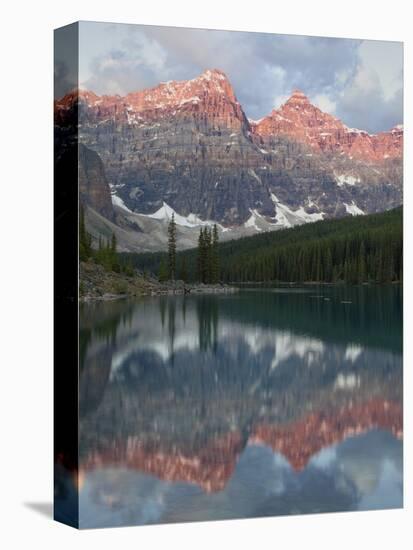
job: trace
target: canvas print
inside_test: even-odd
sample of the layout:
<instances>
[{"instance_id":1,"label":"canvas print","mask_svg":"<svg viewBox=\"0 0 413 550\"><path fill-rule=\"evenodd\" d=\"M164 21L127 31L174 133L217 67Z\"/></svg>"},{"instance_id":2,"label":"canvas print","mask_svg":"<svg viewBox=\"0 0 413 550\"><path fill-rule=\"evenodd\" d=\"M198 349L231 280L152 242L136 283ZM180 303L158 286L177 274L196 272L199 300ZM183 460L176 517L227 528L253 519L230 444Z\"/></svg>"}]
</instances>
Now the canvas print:
<instances>
[{"instance_id":1,"label":"canvas print","mask_svg":"<svg viewBox=\"0 0 413 550\"><path fill-rule=\"evenodd\" d=\"M86 528L396 508L403 507L402 315L403 45L393 42L104 23L82 22L55 31L55 178L58 207L76 218L55 260L62 267L72 253L74 278L61 302L72 312L79 354L71 364L64 335L57 375L68 377L55 407L66 408L65 429L55 428L56 518Z\"/></svg>"}]
</instances>

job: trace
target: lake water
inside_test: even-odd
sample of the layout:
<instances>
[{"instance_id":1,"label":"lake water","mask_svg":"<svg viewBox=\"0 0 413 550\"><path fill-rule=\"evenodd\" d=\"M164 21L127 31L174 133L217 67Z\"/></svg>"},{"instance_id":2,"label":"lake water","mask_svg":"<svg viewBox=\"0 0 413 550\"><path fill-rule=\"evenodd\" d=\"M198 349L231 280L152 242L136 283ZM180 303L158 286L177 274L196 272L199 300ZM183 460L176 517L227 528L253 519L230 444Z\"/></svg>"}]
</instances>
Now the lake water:
<instances>
[{"instance_id":1,"label":"lake water","mask_svg":"<svg viewBox=\"0 0 413 550\"><path fill-rule=\"evenodd\" d=\"M150 297L139 300L89 304L81 306L80 335L80 457L79 510L81 527L95 527L269 516L292 514L396 508L403 506L402 421L402 302L401 287L246 288L233 295Z\"/></svg>"}]
</instances>

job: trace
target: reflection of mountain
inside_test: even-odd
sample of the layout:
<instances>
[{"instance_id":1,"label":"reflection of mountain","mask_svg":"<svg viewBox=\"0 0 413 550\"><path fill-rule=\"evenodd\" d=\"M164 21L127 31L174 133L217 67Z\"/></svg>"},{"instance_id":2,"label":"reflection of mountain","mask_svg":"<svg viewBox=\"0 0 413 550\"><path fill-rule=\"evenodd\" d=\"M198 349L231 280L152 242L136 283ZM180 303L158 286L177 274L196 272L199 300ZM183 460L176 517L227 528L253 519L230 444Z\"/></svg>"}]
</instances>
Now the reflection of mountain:
<instances>
[{"instance_id":1,"label":"reflection of mountain","mask_svg":"<svg viewBox=\"0 0 413 550\"><path fill-rule=\"evenodd\" d=\"M149 473L168 481L183 481L197 484L206 492L222 491L234 472L237 460L247 444L264 444L284 456L296 471L304 470L311 458L321 450L351 437L379 428L388 431L398 438L402 438L402 409L398 403L375 399L359 405L343 407L338 410L318 411L289 424L276 425L263 423L253 427L248 440L244 441L239 432L230 432L226 435L208 442L197 450L193 449L188 453L176 446L166 450L160 441L156 440L150 443L144 443L136 436L121 440L111 441L108 446L86 455L81 462L81 473L98 468L115 466Z\"/></svg>"},{"instance_id":2,"label":"reflection of mountain","mask_svg":"<svg viewBox=\"0 0 413 550\"><path fill-rule=\"evenodd\" d=\"M323 339L320 325L316 329L317 338L287 329L293 325L303 327L306 319L309 324L319 301L310 294L290 295L291 309L298 314L287 316L288 294L274 300L274 293L263 293L261 298L251 292L234 297L181 297L148 299L130 306L125 303L96 305L94 310L87 309L82 327L92 326L94 315L99 321L85 348L85 359L82 371L81 396L95 395L80 422L80 462L83 469L89 471L101 467L129 468L153 474L162 479L195 483L208 492L220 491L226 485L247 443L263 443L284 455L295 469L302 469L313 454L354 434L380 428L400 436L402 428L401 403L402 359L399 353L353 343L351 330L345 344L343 328L357 311L361 317L359 323L368 323L377 305L368 294L360 303L354 302L352 315L336 296L331 295L329 319L336 317L341 338L331 338L330 326L326 328L327 338ZM390 321L397 308L389 294L388 310ZM393 348L395 340L390 333L387 340ZM101 353L105 354L105 362L101 363ZM245 305L240 312L239 300ZM123 310L129 308L126 318Z\"/></svg>"},{"instance_id":3,"label":"reflection of mountain","mask_svg":"<svg viewBox=\"0 0 413 550\"><path fill-rule=\"evenodd\" d=\"M191 454L184 454L176 447L164 452L161 443L142 444L138 437L128 437L126 441L115 441L106 449L101 452L93 452L85 457L81 464L82 473L100 467L117 465L117 466L153 474L161 479L171 481L184 481L197 484L207 492L213 492L223 489L233 473L237 459L245 445L239 432L229 432L228 434L207 443Z\"/></svg>"},{"instance_id":4,"label":"reflection of mountain","mask_svg":"<svg viewBox=\"0 0 413 550\"><path fill-rule=\"evenodd\" d=\"M348 438L377 428L385 429L397 437L402 439L402 406L398 403L375 399L367 402L355 405L350 403L347 407L343 407L337 411L318 411L310 414L304 418L292 423L280 426L267 424L256 426L250 442L268 445L274 450L284 455L295 470L302 470L307 464L310 458L322 449Z\"/></svg>"}]
</instances>

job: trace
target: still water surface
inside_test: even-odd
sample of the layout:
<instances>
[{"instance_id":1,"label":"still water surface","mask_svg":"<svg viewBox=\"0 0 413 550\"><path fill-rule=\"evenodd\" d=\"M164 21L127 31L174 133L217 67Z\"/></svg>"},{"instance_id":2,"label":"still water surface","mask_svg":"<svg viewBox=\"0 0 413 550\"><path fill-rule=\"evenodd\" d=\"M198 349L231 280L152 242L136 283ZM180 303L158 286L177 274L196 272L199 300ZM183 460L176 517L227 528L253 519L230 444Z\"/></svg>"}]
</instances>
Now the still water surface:
<instances>
[{"instance_id":1,"label":"still water surface","mask_svg":"<svg viewBox=\"0 0 413 550\"><path fill-rule=\"evenodd\" d=\"M267 516L293 514L402 507L402 304L401 287L287 288L245 289L233 295L152 297L139 300L82 305L81 312L80 450L79 526L93 527Z\"/></svg>"}]
</instances>

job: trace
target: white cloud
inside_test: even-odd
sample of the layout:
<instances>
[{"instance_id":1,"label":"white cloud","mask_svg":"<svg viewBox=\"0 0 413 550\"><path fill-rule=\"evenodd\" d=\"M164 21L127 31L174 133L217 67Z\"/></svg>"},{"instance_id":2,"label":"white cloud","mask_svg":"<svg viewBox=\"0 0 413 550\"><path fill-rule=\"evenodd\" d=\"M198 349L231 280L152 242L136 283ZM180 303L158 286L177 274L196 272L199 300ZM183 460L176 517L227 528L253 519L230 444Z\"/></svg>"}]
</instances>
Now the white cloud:
<instances>
[{"instance_id":1,"label":"white cloud","mask_svg":"<svg viewBox=\"0 0 413 550\"><path fill-rule=\"evenodd\" d=\"M379 83L383 94L383 98L387 101L393 97L402 87L403 57L403 47L402 43L392 42L370 41L364 41L359 47L360 69L369 72L370 82L374 81Z\"/></svg>"},{"instance_id":2,"label":"white cloud","mask_svg":"<svg viewBox=\"0 0 413 550\"><path fill-rule=\"evenodd\" d=\"M389 129L398 123L403 123L403 57L402 44L398 43L371 41L364 41L358 49L358 62L353 78L349 80L339 93L337 101L338 105L337 114L349 125L375 132Z\"/></svg>"},{"instance_id":3,"label":"white cloud","mask_svg":"<svg viewBox=\"0 0 413 550\"><path fill-rule=\"evenodd\" d=\"M314 96L311 99L312 102L323 111L332 114L334 114L337 106L336 102L334 101L326 94L321 93Z\"/></svg>"},{"instance_id":4,"label":"white cloud","mask_svg":"<svg viewBox=\"0 0 413 550\"><path fill-rule=\"evenodd\" d=\"M289 94L283 94L275 96L273 102L274 108L278 108L288 100L290 96Z\"/></svg>"}]
</instances>

